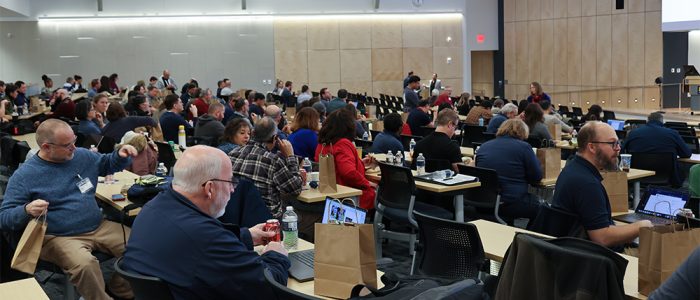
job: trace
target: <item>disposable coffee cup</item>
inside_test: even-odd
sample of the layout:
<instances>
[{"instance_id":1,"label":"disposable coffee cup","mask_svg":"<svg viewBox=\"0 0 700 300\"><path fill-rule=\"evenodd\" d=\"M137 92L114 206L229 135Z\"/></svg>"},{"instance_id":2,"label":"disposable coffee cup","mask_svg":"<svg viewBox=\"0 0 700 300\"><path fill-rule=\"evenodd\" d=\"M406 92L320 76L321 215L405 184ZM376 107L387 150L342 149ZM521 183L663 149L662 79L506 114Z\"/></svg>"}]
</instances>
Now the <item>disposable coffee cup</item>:
<instances>
[{"instance_id":1,"label":"disposable coffee cup","mask_svg":"<svg viewBox=\"0 0 700 300\"><path fill-rule=\"evenodd\" d=\"M620 169L621 169L626 172L630 172L629 171L631 167L631 163L632 155L630 154L621 154L620 157Z\"/></svg>"}]
</instances>

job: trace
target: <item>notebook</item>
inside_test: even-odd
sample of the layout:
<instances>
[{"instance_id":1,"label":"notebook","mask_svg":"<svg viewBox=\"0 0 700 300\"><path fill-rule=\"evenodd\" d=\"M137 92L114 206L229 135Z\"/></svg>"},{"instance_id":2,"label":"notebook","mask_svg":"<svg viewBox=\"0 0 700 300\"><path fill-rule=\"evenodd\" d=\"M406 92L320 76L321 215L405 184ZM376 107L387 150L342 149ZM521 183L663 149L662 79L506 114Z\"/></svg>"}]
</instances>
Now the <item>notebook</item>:
<instances>
[{"instance_id":1,"label":"notebook","mask_svg":"<svg viewBox=\"0 0 700 300\"><path fill-rule=\"evenodd\" d=\"M677 212L686 206L690 197L689 193L682 191L660 187L649 186L645 192L643 197L636 208L634 213L626 214L613 217L613 219L619 221L627 223L633 223L642 220L649 220L655 225L669 224L675 221Z\"/></svg>"}]
</instances>

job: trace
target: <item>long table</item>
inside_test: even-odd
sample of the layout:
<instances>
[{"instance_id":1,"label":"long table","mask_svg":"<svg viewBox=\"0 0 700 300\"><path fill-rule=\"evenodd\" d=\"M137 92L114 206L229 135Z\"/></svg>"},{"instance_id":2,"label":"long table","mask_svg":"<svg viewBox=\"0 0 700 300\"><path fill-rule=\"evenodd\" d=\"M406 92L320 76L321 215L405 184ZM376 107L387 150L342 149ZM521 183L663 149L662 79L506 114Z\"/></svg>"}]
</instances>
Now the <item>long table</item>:
<instances>
[{"instance_id":1,"label":"long table","mask_svg":"<svg viewBox=\"0 0 700 300\"><path fill-rule=\"evenodd\" d=\"M133 203L127 199L120 201L112 201L112 195L121 193L122 187L126 185L130 186L134 184L135 179L140 178L137 174L124 170L125 171L118 172L114 174L115 183L109 184L104 184L104 177L99 177L95 195L97 199L106 203L118 210L121 211L128 205ZM141 208L135 208L128 212L128 216L135 216L140 212Z\"/></svg>"},{"instance_id":2,"label":"long table","mask_svg":"<svg viewBox=\"0 0 700 300\"><path fill-rule=\"evenodd\" d=\"M35 278L31 278L25 279L8 282L0 284L0 299L12 299L35 300L48 300L49 298L38 283Z\"/></svg>"},{"instance_id":3,"label":"long table","mask_svg":"<svg viewBox=\"0 0 700 300\"><path fill-rule=\"evenodd\" d=\"M477 227L487 259L488 258L495 261L502 262L506 252L513 240L515 234L521 232L528 233L544 237L553 238L553 237L536 233L522 229L508 226L484 220L478 220L470 222ZM638 292L638 258L622 254L618 254L628 260L625 276L623 282L625 293L629 299L646 299L646 297Z\"/></svg>"},{"instance_id":4,"label":"long table","mask_svg":"<svg viewBox=\"0 0 700 300\"><path fill-rule=\"evenodd\" d=\"M362 195L362 190L357 189L337 184L337 192L327 193L323 193L318 189L308 189L301 192L297 198L297 200L307 203L313 203L325 201L326 197L329 197L339 199L351 197L356 197Z\"/></svg>"}]
</instances>

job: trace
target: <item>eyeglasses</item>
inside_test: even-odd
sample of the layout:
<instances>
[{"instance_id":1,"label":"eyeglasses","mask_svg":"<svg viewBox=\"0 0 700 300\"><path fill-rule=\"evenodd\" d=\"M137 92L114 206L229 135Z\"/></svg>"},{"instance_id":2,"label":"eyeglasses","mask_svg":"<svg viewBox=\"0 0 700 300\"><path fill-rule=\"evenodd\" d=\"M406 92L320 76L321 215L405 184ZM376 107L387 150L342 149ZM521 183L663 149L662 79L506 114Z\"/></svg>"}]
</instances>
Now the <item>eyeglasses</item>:
<instances>
[{"instance_id":1,"label":"eyeglasses","mask_svg":"<svg viewBox=\"0 0 700 300\"><path fill-rule=\"evenodd\" d=\"M601 141L592 141L589 143L606 144L610 145L612 149L618 148L622 145L621 144L619 140L614 141L609 142Z\"/></svg>"},{"instance_id":2,"label":"eyeglasses","mask_svg":"<svg viewBox=\"0 0 700 300\"><path fill-rule=\"evenodd\" d=\"M69 150L75 147L75 144L77 140L77 137L75 137L70 143L66 144L59 144L48 142L45 143L51 145L62 148Z\"/></svg>"},{"instance_id":3,"label":"eyeglasses","mask_svg":"<svg viewBox=\"0 0 700 300\"><path fill-rule=\"evenodd\" d=\"M201 186L203 187L205 186L207 182L211 181L220 182L226 182L230 184L232 189L235 189L236 185L237 187L238 180L234 178L233 178L230 180L219 179L213 178L215 179L210 179L204 182Z\"/></svg>"}]
</instances>

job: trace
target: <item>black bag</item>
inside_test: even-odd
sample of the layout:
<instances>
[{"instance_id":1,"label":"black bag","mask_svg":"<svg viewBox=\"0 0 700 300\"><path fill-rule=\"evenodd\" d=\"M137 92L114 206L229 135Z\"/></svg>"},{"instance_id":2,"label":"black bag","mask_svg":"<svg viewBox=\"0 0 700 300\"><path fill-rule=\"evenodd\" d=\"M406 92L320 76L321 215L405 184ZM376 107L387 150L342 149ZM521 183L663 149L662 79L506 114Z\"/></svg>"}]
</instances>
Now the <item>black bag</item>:
<instances>
[{"instance_id":1,"label":"black bag","mask_svg":"<svg viewBox=\"0 0 700 300\"><path fill-rule=\"evenodd\" d=\"M358 285L353 288L350 300L369 299L377 299L390 300L394 299L427 300L453 299L480 300L486 300L491 298L484 292L484 283L476 279L452 279L437 277L414 275L404 275L391 273L387 273L380 278L386 287L378 290L362 285ZM371 294L364 296L359 296L359 292L364 288L370 290Z\"/></svg>"},{"instance_id":2,"label":"black bag","mask_svg":"<svg viewBox=\"0 0 700 300\"><path fill-rule=\"evenodd\" d=\"M153 198L167 187L171 182L173 177L165 177L165 180L157 184L141 184L135 183L128 189L127 193L127 197L130 201L139 206L142 206Z\"/></svg>"}]
</instances>

